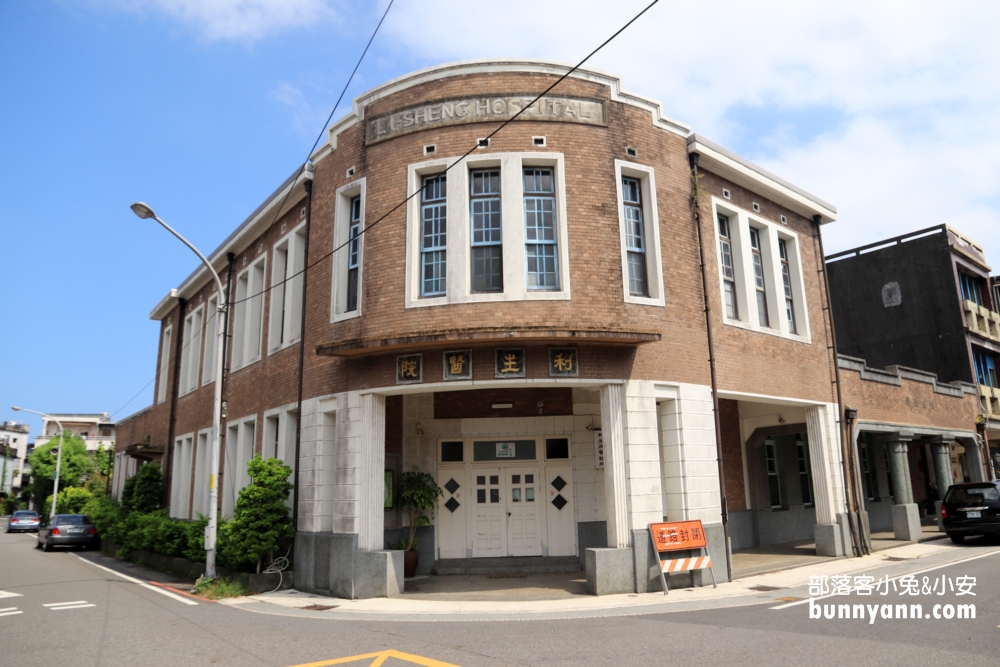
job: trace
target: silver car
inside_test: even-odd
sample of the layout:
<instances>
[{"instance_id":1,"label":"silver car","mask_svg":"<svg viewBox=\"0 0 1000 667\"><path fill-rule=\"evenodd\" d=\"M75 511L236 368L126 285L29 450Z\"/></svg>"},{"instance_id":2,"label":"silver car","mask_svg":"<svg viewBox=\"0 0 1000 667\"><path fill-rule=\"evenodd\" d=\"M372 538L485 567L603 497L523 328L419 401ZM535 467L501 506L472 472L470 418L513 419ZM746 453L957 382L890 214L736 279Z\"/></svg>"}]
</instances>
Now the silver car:
<instances>
[{"instance_id":1,"label":"silver car","mask_svg":"<svg viewBox=\"0 0 1000 667\"><path fill-rule=\"evenodd\" d=\"M38 532L40 524L39 516L36 511L26 510L18 510L13 513L8 522L6 533L28 531Z\"/></svg>"},{"instance_id":2,"label":"silver car","mask_svg":"<svg viewBox=\"0 0 1000 667\"><path fill-rule=\"evenodd\" d=\"M44 526L40 528L36 547L49 551L56 546L73 546L98 548L100 543L95 526L89 516L78 514L57 514Z\"/></svg>"}]
</instances>

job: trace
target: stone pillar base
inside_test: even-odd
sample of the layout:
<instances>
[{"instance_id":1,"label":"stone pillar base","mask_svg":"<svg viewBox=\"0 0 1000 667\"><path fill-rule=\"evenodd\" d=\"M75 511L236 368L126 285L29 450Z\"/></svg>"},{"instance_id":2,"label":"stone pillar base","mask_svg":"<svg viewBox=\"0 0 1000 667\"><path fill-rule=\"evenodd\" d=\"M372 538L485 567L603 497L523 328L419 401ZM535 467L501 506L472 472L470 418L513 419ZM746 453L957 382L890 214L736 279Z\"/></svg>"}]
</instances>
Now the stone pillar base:
<instances>
[{"instance_id":1,"label":"stone pillar base","mask_svg":"<svg viewBox=\"0 0 1000 667\"><path fill-rule=\"evenodd\" d=\"M608 595L628 593L634 593L635 586L633 548L588 548L585 552L587 588L590 593L596 595Z\"/></svg>"},{"instance_id":2,"label":"stone pillar base","mask_svg":"<svg viewBox=\"0 0 1000 667\"><path fill-rule=\"evenodd\" d=\"M938 500L935 503L935 513L937 521L937 526L939 531L944 532L944 528L943 521L941 517L941 513L942 501Z\"/></svg>"},{"instance_id":3,"label":"stone pillar base","mask_svg":"<svg viewBox=\"0 0 1000 667\"><path fill-rule=\"evenodd\" d=\"M844 555L844 548L842 535L841 524L819 524L814 526L814 534L816 546L816 554L819 556L832 557L840 557Z\"/></svg>"},{"instance_id":4,"label":"stone pillar base","mask_svg":"<svg viewBox=\"0 0 1000 667\"><path fill-rule=\"evenodd\" d=\"M402 551L358 551L358 534L312 533L297 531L295 538L295 549L297 569L294 575L294 587L301 591L347 599L362 599L378 597L389 597L401 594L404 589Z\"/></svg>"},{"instance_id":5,"label":"stone pillar base","mask_svg":"<svg viewBox=\"0 0 1000 667\"><path fill-rule=\"evenodd\" d=\"M914 503L904 504L894 505L892 509L893 528L896 541L917 541L922 535L918 506Z\"/></svg>"}]
</instances>

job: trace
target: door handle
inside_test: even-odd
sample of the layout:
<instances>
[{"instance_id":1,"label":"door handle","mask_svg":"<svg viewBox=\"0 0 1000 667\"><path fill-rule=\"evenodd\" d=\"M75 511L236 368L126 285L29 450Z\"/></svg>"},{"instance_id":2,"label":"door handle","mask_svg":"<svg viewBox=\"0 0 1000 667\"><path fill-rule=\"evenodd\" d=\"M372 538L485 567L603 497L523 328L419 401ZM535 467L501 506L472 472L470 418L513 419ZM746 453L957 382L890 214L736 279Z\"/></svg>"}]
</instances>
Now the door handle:
<instances>
[{"instance_id":1,"label":"door handle","mask_svg":"<svg viewBox=\"0 0 1000 667\"><path fill-rule=\"evenodd\" d=\"M507 512L508 519L511 515L511 512Z\"/></svg>"}]
</instances>

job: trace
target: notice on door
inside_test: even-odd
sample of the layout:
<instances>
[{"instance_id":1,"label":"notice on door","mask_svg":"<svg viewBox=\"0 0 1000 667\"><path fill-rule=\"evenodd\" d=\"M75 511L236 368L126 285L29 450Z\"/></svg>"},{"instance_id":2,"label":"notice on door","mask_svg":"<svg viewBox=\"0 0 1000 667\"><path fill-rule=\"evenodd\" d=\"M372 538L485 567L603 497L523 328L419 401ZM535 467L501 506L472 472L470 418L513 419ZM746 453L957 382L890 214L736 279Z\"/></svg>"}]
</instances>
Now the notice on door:
<instances>
[{"instance_id":1,"label":"notice on door","mask_svg":"<svg viewBox=\"0 0 1000 667\"><path fill-rule=\"evenodd\" d=\"M515 442L496 442L496 458L515 458Z\"/></svg>"}]
</instances>

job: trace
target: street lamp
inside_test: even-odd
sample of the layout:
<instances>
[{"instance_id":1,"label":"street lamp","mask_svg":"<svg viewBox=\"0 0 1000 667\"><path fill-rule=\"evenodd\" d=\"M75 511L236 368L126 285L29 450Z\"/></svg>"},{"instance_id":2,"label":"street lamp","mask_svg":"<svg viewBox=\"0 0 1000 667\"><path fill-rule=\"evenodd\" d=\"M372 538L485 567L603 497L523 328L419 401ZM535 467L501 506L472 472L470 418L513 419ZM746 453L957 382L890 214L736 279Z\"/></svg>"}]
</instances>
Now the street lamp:
<instances>
[{"instance_id":1,"label":"street lamp","mask_svg":"<svg viewBox=\"0 0 1000 667\"><path fill-rule=\"evenodd\" d=\"M220 439L224 330L224 320L227 309L226 297L221 279L210 263L198 249L156 215L150 207L141 201L131 205L131 209L141 219L154 219L195 253L215 280L217 291L217 338L213 419L209 488L209 520L205 532L206 566L205 577L216 578L216 548L218 515L218 493L217 482L220 460Z\"/></svg>"},{"instance_id":2,"label":"street lamp","mask_svg":"<svg viewBox=\"0 0 1000 667\"><path fill-rule=\"evenodd\" d=\"M50 419L56 423L59 428L59 440L54 484L53 499L50 512L50 523L56 512L57 499L59 488L59 478L61 466L62 451L63 433L64 429L60 422L50 415L40 412L16 406L12 406L12 411L22 411L34 414Z\"/></svg>"}]
</instances>

